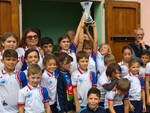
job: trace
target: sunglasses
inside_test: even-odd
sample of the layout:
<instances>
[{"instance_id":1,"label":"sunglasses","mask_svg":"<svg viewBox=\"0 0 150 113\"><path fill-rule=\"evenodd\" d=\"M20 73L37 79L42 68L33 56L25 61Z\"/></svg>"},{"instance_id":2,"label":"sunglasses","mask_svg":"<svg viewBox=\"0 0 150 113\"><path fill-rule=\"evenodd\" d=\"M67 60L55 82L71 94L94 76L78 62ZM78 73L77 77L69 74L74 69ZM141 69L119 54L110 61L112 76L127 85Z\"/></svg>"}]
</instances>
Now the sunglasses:
<instances>
[{"instance_id":1,"label":"sunglasses","mask_svg":"<svg viewBox=\"0 0 150 113\"><path fill-rule=\"evenodd\" d=\"M34 39L38 39L38 36L36 35L32 36L29 36L25 37L31 40L34 38Z\"/></svg>"}]
</instances>

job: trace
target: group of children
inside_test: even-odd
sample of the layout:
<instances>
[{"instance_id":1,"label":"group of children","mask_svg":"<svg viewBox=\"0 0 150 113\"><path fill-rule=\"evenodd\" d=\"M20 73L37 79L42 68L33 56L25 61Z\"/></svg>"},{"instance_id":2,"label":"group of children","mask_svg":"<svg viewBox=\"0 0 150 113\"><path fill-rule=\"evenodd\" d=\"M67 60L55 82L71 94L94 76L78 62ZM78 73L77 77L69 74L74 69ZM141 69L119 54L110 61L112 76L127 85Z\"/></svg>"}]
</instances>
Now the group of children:
<instances>
[{"instance_id":1,"label":"group of children","mask_svg":"<svg viewBox=\"0 0 150 113\"><path fill-rule=\"evenodd\" d=\"M149 88L150 65L150 55L148 51L143 52L142 57L141 55L142 64L132 58L132 52L131 48L127 46L122 49L123 60L117 64L111 52L111 48L106 44L102 44L98 49L98 36L95 22L93 21L87 24L85 19L82 17L75 34L71 31L68 33L59 37L56 50L52 55L53 46L53 42L51 38L47 37L40 39L40 33L38 29L33 28L29 28L24 31L21 47L18 49L19 42L17 37L11 32L4 33L1 39L1 45L3 49L0 56L1 61L0 70L0 113L49 113L103 113L135 113L150 112L150 92ZM88 31L90 26L92 29L92 34Z\"/></svg>"}]
</instances>

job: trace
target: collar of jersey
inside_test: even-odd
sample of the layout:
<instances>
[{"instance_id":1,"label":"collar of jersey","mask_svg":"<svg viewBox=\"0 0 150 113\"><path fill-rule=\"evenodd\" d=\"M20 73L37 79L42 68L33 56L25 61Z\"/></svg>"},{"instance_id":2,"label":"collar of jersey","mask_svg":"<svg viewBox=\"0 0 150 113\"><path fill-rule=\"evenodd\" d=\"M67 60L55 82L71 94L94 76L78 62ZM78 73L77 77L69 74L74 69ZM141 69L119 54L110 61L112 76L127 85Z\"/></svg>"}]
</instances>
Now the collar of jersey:
<instances>
[{"instance_id":1,"label":"collar of jersey","mask_svg":"<svg viewBox=\"0 0 150 113\"><path fill-rule=\"evenodd\" d=\"M4 69L0 71L3 73L1 74L7 74L7 73ZM18 73L17 72L16 68L13 73L14 74Z\"/></svg>"},{"instance_id":2,"label":"collar of jersey","mask_svg":"<svg viewBox=\"0 0 150 113\"><path fill-rule=\"evenodd\" d=\"M82 74L87 72L88 70L87 68L87 71L83 71L82 69L78 68L79 73Z\"/></svg>"},{"instance_id":3,"label":"collar of jersey","mask_svg":"<svg viewBox=\"0 0 150 113\"><path fill-rule=\"evenodd\" d=\"M28 82L27 86L29 89L30 90L35 89L40 87L39 83L37 87L35 87L31 86Z\"/></svg>"}]
</instances>

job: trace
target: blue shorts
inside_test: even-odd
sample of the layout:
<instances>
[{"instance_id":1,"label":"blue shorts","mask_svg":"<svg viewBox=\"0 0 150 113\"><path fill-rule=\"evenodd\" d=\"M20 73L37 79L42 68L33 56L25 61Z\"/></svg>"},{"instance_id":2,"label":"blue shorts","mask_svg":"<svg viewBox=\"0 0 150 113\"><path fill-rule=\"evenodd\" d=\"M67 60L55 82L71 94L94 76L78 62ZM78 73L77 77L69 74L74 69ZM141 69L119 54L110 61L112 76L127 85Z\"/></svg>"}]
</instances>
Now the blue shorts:
<instances>
[{"instance_id":1,"label":"blue shorts","mask_svg":"<svg viewBox=\"0 0 150 113\"><path fill-rule=\"evenodd\" d=\"M131 103L134 107L134 109L135 107L134 112L128 112L131 113L142 113L142 108L143 110L142 105L142 101L131 101Z\"/></svg>"},{"instance_id":2,"label":"blue shorts","mask_svg":"<svg viewBox=\"0 0 150 113\"><path fill-rule=\"evenodd\" d=\"M121 106L114 106L114 109L116 113L124 113L124 105L119 105ZM110 113L109 109L106 109L106 113Z\"/></svg>"}]
</instances>

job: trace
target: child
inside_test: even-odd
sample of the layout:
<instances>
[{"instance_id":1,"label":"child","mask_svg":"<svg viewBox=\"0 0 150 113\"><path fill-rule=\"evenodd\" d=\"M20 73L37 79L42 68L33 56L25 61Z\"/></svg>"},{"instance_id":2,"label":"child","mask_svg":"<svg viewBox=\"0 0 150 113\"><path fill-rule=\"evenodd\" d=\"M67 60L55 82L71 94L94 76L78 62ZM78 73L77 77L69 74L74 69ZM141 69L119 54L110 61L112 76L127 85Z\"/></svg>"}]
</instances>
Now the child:
<instances>
[{"instance_id":1,"label":"child","mask_svg":"<svg viewBox=\"0 0 150 113\"><path fill-rule=\"evenodd\" d=\"M101 91L101 99L100 106L104 107L104 103L106 91L111 91L114 87L116 84L118 80L119 79L120 79L121 68L120 67L117 63L112 63L110 64L109 64L106 70L106 72L104 72L99 76L97 84L97 88Z\"/></svg>"},{"instance_id":2,"label":"child","mask_svg":"<svg viewBox=\"0 0 150 113\"><path fill-rule=\"evenodd\" d=\"M15 69L16 65L18 62L18 55L16 51L11 49L7 49L7 51L6 49L3 55L2 63L4 64L4 70L3 68L0 72L0 98L3 100L1 100L4 107L4 110L9 113L17 113L18 111L17 106L17 102L18 92L20 88L26 86L27 82L27 80L25 76L26 75L19 76L20 74L20 72L17 72Z\"/></svg>"},{"instance_id":3,"label":"child","mask_svg":"<svg viewBox=\"0 0 150 113\"><path fill-rule=\"evenodd\" d=\"M129 104L128 95L127 91L128 92L130 88L130 83L128 79L124 78L119 80L118 81L116 85L116 88L111 91L107 92L105 98L105 108L107 112L108 113L129 113ZM124 99L124 106L122 100Z\"/></svg>"},{"instance_id":4,"label":"child","mask_svg":"<svg viewBox=\"0 0 150 113\"><path fill-rule=\"evenodd\" d=\"M60 113L65 113L66 111L66 113L70 111L74 111L75 109L75 107L73 103L73 94L71 81L70 68L71 62L73 59L66 53L60 53L59 58L59 64L58 62L59 70L60 71L59 74L57 81L57 89L58 101L57 105L58 103L58 108Z\"/></svg>"},{"instance_id":5,"label":"child","mask_svg":"<svg viewBox=\"0 0 150 113\"><path fill-rule=\"evenodd\" d=\"M50 54L48 55L46 55L43 60L44 69L45 69L42 75L41 84L41 86L43 86L47 88L49 94L50 100L50 102L49 102L52 112L53 113L57 113L58 111L56 107L57 107L56 98L56 93L57 81L58 73L55 72L57 71L55 71L57 67L56 59L54 55Z\"/></svg>"},{"instance_id":6,"label":"child","mask_svg":"<svg viewBox=\"0 0 150 113\"><path fill-rule=\"evenodd\" d=\"M39 54L38 50L37 50L33 48L32 49L28 49L25 53L25 54L24 58L26 63L28 64L26 64L27 66L25 67L29 68L27 67L32 64L37 64L38 63L40 58L39 59ZM24 74L27 75L27 69L23 71ZM22 73L21 72L21 74L22 74ZM21 75L20 74L20 76L21 76Z\"/></svg>"},{"instance_id":7,"label":"child","mask_svg":"<svg viewBox=\"0 0 150 113\"><path fill-rule=\"evenodd\" d=\"M21 40L22 44L21 45L23 49L24 55L25 53L28 49L29 49L33 48L37 50L39 53L39 57L40 59L38 63L41 68L44 68L42 67L43 55L41 49L39 46L41 34L39 29L35 28L29 28L25 29L25 30L23 34L22 41ZM27 69L25 60L23 58L23 66L21 70L24 71L26 69Z\"/></svg>"},{"instance_id":8,"label":"child","mask_svg":"<svg viewBox=\"0 0 150 113\"><path fill-rule=\"evenodd\" d=\"M109 45L104 43L105 44L101 44L99 49L97 53L96 62L97 60L97 71L100 73L104 72L102 71L105 70L104 57L105 55L110 54L111 54L111 49Z\"/></svg>"},{"instance_id":9,"label":"child","mask_svg":"<svg viewBox=\"0 0 150 113\"><path fill-rule=\"evenodd\" d=\"M53 49L53 40L49 37L43 37L40 42L42 50L44 51L44 56L51 54Z\"/></svg>"},{"instance_id":10,"label":"child","mask_svg":"<svg viewBox=\"0 0 150 113\"><path fill-rule=\"evenodd\" d=\"M82 51L81 51L77 53L77 61L79 66L78 70L74 71L72 74L71 80L72 80L73 89L74 99L76 107L76 112L77 112L82 108L80 107L85 107L87 104L87 95L88 91L92 86L96 86L96 81L97 81L96 79L95 72L93 72L87 68L88 66L88 61L89 57L88 54Z\"/></svg>"},{"instance_id":11,"label":"child","mask_svg":"<svg viewBox=\"0 0 150 113\"><path fill-rule=\"evenodd\" d=\"M27 113L31 112L32 113L42 113L46 112L47 113L51 113L50 107L49 104L49 99L48 92L46 88L40 86L39 84L41 80L42 71L40 67L36 64L31 64L33 65L29 65L27 76L28 76L28 81L29 81L28 85L23 88L24 89L19 90L18 99L18 101L19 113L25 113L23 112Z\"/></svg>"},{"instance_id":12,"label":"child","mask_svg":"<svg viewBox=\"0 0 150 113\"><path fill-rule=\"evenodd\" d=\"M140 66L139 73L139 74L145 81L145 73L146 65L150 60L150 52L148 51L143 51L142 55L141 53L141 58L142 66Z\"/></svg>"},{"instance_id":13,"label":"child","mask_svg":"<svg viewBox=\"0 0 150 113\"><path fill-rule=\"evenodd\" d=\"M100 99L100 90L96 89L98 88L92 87L88 92L87 96L88 104L87 106L81 109L78 113L106 113L104 109L105 108L99 107Z\"/></svg>"},{"instance_id":14,"label":"child","mask_svg":"<svg viewBox=\"0 0 150 113\"><path fill-rule=\"evenodd\" d=\"M146 96L147 108L147 112L149 113L150 111L150 62L148 62L146 66L145 75L145 80L146 92Z\"/></svg>"},{"instance_id":15,"label":"child","mask_svg":"<svg viewBox=\"0 0 150 113\"><path fill-rule=\"evenodd\" d=\"M10 32L5 32L2 36L1 41L1 45L3 48L3 49L0 54L0 60L2 60L2 57L5 50L10 49L16 50L16 51L18 54L18 62L16 66L16 70L19 71L20 71L21 68L23 64L22 60L23 56L24 52L23 54L23 49L17 48L18 46L19 40L14 33ZM3 69L4 67L3 63L0 61L0 69Z\"/></svg>"},{"instance_id":16,"label":"child","mask_svg":"<svg viewBox=\"0 0 150 113\"><path fill-rule=\"evenodd\" d=\"M132 53L132 49L128 46L126 46L122 48L122 57L123 57L122 61L118 63L121 67L121 78L122 78L127 75L128 75L129 71L128 73L129 65L129 63L131 59Z\"/></svg>"},{"instance_id":17,"label":"child","mask_svg":"<svg viewBox=\"0 0 150 113\"><path fill-rule=\"evenodd\" d=\"M132 59L129 64L129 74L126 76L124 77L126 78L130 81L131 85L131 87L129 91L129 99L131 102L130 107L133 108L134 106L134 111L131 112L136 113L141 113L146 111L145 98L144 84L144 80L140 77L139 72L140 65L138 61L134 59ZM143 104L142 106L142 102L143 100Z\"/></svg>"}]
</instances>

